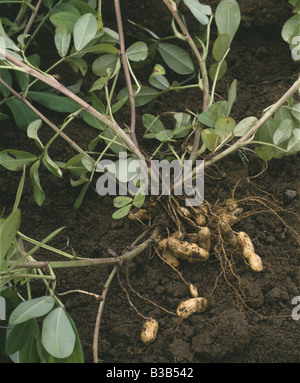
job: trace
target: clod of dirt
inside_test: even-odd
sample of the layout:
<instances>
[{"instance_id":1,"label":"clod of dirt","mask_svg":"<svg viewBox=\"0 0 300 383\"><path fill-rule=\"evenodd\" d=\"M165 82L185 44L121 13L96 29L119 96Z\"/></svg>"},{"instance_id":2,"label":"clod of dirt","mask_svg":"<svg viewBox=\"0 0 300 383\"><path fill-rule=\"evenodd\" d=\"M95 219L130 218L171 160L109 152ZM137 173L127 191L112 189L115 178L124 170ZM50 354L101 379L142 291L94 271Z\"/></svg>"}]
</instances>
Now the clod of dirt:
<instances>
[{"instance_id":1,"label":"clod of dirt","mask_svg":"<svg viewBox=\"0 0 300 383\"><path fill-rule=\"evenodd\" d=\"M198 331L197 335L192 339L192 350L200 356L207 358L209 360L219 360L233 353L239 352L243 350L250 340L250 327L246 320L244 314L234 309L229 309L222 312L216 319L211 321L209 326L205 324L202 329Z\"/></svg>"}]
</instances>

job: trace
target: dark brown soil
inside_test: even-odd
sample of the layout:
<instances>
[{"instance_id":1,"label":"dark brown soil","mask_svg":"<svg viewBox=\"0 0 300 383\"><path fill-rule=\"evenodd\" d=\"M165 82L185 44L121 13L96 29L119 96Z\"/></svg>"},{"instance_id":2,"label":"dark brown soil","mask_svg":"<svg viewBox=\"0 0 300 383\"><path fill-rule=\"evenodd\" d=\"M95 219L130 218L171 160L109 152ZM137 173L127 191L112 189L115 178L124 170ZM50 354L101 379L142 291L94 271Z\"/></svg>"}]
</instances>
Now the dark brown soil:
<instances>
[{"instance_id":1,"label":"dark brown soil","mask_svg":"<svg viewBox=\"0 0 300 383\"><path fill-rule=\"evenodd\" d=\"M236 199L245 199L242 205L246 212L257 212L237 224L238 229L247 231L253 240L257 253L261 255L264 266L263 273L254 273L241 261L237 261L238 280L230 271L223 256L212 251L210 260L202 264L180 264L180 270L185 280L196 285L200 295L209 299L209 310L183 321L135 295L126 284L124 268L120 269L120 279L127 288L133 305L145 316L152 316L160 322L157 340L147 348L139 340L143 320L130 305L116 277L109 289L101 324L99 344L99 359L105 362L177 362L181 363L194 362L300 362L300 322L292 319L292 297L300 295L300 250L293 233L300 233L300 224L295 215L300 211L300 155L269 162L266 170L260 174L265 165L250 152L246 152L247 160L239 153L227 158L207 173L205 180L205 197L212 205L229 197L238 182L235 194ZM259 117L264 109L276 101L290 86L297 73L297 67L291 58L289 48L281 39L280 32L283 24L291 15L291 9L284 0L279 1L271 0L261 2L240 0L242 23L228 58L229 71L218 90L218 94L223 95L234 78L238 79L238 96L232 115L238 120L251 115ZM41 209L34 203L31 182L26 181L23 197L21 202L22 220L21 232L40 241L58 227L65 226L65 230L50 245L68 251L72 248L81 256L97 258L108 255L110 248L119 254L142 233L144 227L125 218L115 222L111 217L114 211L112 199L101 197L90 187L80 210L74 210L72 205L79 192L70 186L68 174L60 181L46 172L41 175L41 182L46 193L46 199ZM173 270L162 262L152 251L147 251L130 262L128 271L132 287L142 296L174 313L180 301L189 298L187 287ZM158 0L140 1L121 2L125 32L137 32L126 20L128 18L149 28L161 36L170 33L170 16ZM98 304L94 298L79 294L71 294L60 297L77 326L84 350L86 363L92 362L92 343ZM70 269L57 272L57 293L79 288L99 295L112 268L107 266ZM201 95L196 90L165 95L155 106L153 112L195 110L201 107ZM1 124L0 137L0 150L11 148L33 152L37 149L24 134L12 126ZM0 167L0 210L11 211L20 175ZM66 133L84 148L95 136L95 132L80 121L75 121ZM65 160L76 154L59 138L51 153L56 160ZM112 1L104 1L104 22L115 29ZM269 206L276 203L278 216L270 211L255 197L266 200ZM148 79L153 67L138 71L139 77ZM121 124L128 121L129 111L125 110L117 119ZM66 75L66 82L73 83L68 67L63 67L62 76ZM286 190L296 190L296 198L289 200ZM45 141L52 133L44 126L43 137ZM43 294L39 284L35 284L34 293ZM41 252L40 258L53 256L49 253ZM138 119L140 125L140 117L146 110L140 109ZM206 1L214 7L217 1ZM60 116L51 116L53 120L59 120ZM52 60L49 53L44 60Z\"/></svg>"}]
</instances>

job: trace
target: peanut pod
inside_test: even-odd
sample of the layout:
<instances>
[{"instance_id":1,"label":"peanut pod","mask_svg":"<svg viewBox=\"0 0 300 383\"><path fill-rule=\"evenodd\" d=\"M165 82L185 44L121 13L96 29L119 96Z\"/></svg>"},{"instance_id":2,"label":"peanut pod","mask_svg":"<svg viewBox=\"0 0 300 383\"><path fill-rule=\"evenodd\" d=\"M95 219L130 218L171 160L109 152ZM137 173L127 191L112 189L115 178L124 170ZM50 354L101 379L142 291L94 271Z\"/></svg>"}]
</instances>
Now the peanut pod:
<instances>
[{"instance_id":1,"label":"peanut pod","mask_svg":"<svg viewBox=\"0 0 300 383\"><path fill-rule=\"evenodd\" d=\"M197 242L199 246L203 248L209 252L211 249L211 233L210 229L206 226L200 228L197 234Z\"/></svg>"},{"instance_id":2,"label":"peanut pod","mask_svg":"<svg viewBox=\"0 0 300 383\"><path fill-rule=\"evenodd\" d=\"M263 269L262 261L259 255L258 256L255 252L254 246L250 238L247 233L243 232L239 232L237 236L238 243L240 244L243 250L242 251L244 257L247 261L249 264L251 269L256 272L261 272Z\"/></svg>"},{"instance_id":3,"label":"peanut pod","mask_svg":"<svg viewBox=\"0 0 300 383\"><path fill-rule=\"evenodd\" d=\"M179 317L183 319L186 319L192 315L192 314L202 312L206 310L208 306L208 301L204 298L196 297L198 298L191 298L181 302L178 306L176 312Z\"/></svg>"},{"instance_id":4,"label":"peanut pod","mask_svg":"<svg viewBox=\"0 0 300 383\"><path fill-rule=\"evenodd\" d=\"M190 263L201 262L205 261L209 258L209 254L207 250L204 249L199 247L198 245L194 243L190 243L186 241L179 241L178 239L170 237L168 240L168 247L172 253L176 258L178 258L189 261Z\"/></svg>"},{"instance_id":5,"label":"peanut pod","mask_svg":"<svg viewBox=\"0 0 300 383\"><path fill-rule=\"evenodd\" d=\"M151 318L145 321L142 327L141 336L141 341L145 344L147 345L151 343L156 339L158 328L158 323L155 319Z\"/></svg>"}]
</instances>

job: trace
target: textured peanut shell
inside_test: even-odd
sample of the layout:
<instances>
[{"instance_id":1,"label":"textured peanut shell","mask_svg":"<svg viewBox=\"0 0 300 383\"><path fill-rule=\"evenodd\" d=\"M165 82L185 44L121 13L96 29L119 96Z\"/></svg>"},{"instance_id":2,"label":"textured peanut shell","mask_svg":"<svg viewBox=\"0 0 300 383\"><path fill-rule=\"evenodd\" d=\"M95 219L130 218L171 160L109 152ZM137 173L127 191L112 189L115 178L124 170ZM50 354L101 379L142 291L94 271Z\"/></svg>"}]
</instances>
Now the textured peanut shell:
<instances>
[{"instance_id":1,"label":"textured peanut shell","mask_svg":"<svg viewBox=\"0 0 300 383\"><path fill-rule=\"evenodd\" d=\"M168 264L176 268L177 267L178 267L180 263L178 259L174 256L173 255L168 249L164 249L161 255L162 257L166 262Z\"/></svg>"},{"instance_id":2,"label":"textured peanut shell","mask_svg":"<svg viewBox=\"0 0 300 383\"><path fill-rule=\"evenodd\" d=\"M145 344L147 345L153 342L156 338L158 330L158 323L155 319L151 318L145 321L142 327L141 336L141 341Z\"/></svg>"},{"instance_id":3,"label":"textured peanut shell","mask_svg":"<svg viewBox=\"0 0 300 383\"><path fill-rule=\"evenodd\" d=\"M172 253L176 258L178 258L186 260L192 263L205 261L209 258L209 254L206 249L200 248L197 244L193 243L190 243L186 241L179 241L178 239L170 237L168 241L168 247Z\"/></svg>"},{"instance_id":4,"label":"textured peanut shell","mask_svg":"<svg viewBox=\"0 0 300 383\"><path fill-rule=\"evenodd\" d=\"M260 272L263 270L263 266L262 261L259 255L258 256L255 252L254 246L250 238L247 233L243 232L239 232L237 236L238 243L240 244L243 250L242 251L243 255L248 262L251 269L256 272Z\"/></svg>"},{"instance_id":5,"label":"textured peanut shell","mask_svg":"<svg viewBox=\"0 0 300 383\"><path fill-rule=\"evenodd\" d=\"M206 226L200 228L197 234L197 242L199 246L203 248L209 252L211 249L211 233L210 229Z\"/></svg>"},{"instance_id":6,"label":"textured peanut shell","mask_svg":"<svg viewBox=\"0 0 300 383\"><path fill-rule=\"evenodd\" d=\"M191 298L181 302L178 306L176 312L179 317L183 319L185 319L189 318L192 314L202 312L206 310L208 305L207 301L205 298L201 298L197 297L198 298Z\"/></svg>"}]
</instances>

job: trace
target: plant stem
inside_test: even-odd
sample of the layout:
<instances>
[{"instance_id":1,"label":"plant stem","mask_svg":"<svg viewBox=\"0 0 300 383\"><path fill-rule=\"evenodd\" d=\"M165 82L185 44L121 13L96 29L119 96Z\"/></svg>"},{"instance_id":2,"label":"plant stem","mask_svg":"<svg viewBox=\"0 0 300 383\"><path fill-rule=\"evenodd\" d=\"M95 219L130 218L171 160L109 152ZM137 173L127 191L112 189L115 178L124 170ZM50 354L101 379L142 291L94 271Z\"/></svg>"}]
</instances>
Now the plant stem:
<instances>
[{"instance_id":1,"label":"plant stem","mask_svg":"<svg viewBox=\"0 0 300 383\"><path fill-rule=\"evenodd\" d=\"M129 96L131 112L130 135L132 140L134 144L138 147L138 143L136 137L135 131L136 119L135 96L132 85L131 81L129 68L125 49L124 34L122 22L121 12L119 0L114 0L116 18L118 29L119 36L120 52L124 73Z\"/></svg>"},{"instance_id":2,"label":"plant stem","mask_svg":"<svg viewBox=\"0 0 300 383\"><path fill-rule=\"evenodd\" d=\"M10 69L16 69L20 68L20 70L34 77L60 92L74 101L87 112L97 118L104 123L118 135L126 145L131 152L140 160L145 161L145 158L136 145L127 135L123 129L116 123L116 121L102 114L86 102L64 86L51 76L47 75L36 70L30 67L19 60L15 58L0 47L0 53L5 59L16 67Z\"/></svg>"},{"instance_id":3,"label":"plant stem","mask_svg":"<svg viewBox=\"0 0 300 383\"><path fill-rule=\"evenodd\" d=\"M28 34L29 31L37 14L38 11L42 3L42 0L38 0L36 7L35 7L33 12L26 26L26 28L25 28L23 33L26 34Z\"/></svg>"},{"instance_id":4,"label":"plant stem","mask_svg":"<svg viewBox=\"0 0 300 383\"><path fill-rule=\"evenodd\" d=\"M169 0L163 0L166 5L172 14L174 18L178 24L182 32L191 48L197 59L199 67L201 72L203 85L203 101L202 110L203 112L208 109L210 100L208 75L206 65L206 59L207 53L205 49L203 54L200 53L194 41L190 35L183 22L177 11L173 7ZM197 153L199 146L201 134L201 126L196 124L193 146L190 156L190 160L194 162L197 157Z\"/></svg>"},{"instance_id":5,"label":"plant stem","mask_svg":"<svg viewBox=\"0 0 300 383\"><path fill-rule=\"evenodd\" d=\"M159 228L155 227L150 237L142 243L127 251L123 254L117 257L103 258L81 258L77 260L63 261L28 261L22 262L16 265L16 268L41 268L49 266L53 269L62 268L85 267L94 266L98 266L112 264L118 264L122 263L126 260L130 260L142 252L158 239L159 235ZM8 261L8 266L13 266L15 263L15 261Z\"/></svg>"},{"instance_id":6,"label":"plant stem","mask_svg":"<svg viewBox=\"0 0 300 383\"><path fill-rule=\"evenodd\" d=\"M37 109L25 98L24 98L11 87L1 78L0 79L0 83L6 87L12 94L21 101L33 111L39 117L49 126L56 132L58 133L60 129L55 126L57 125L54 124ZM78 152L86 156L90 161L94 162L94 159L90 156L78 145L72 140L64 133L60 131L60 136L67 142L71 145L70 146Z\"/></svg>"},{"instance_id":7,"label":"plant stem","mask_svg":"<svg viewBox=\"0 0 300 383\"><path fill-rule=\"evenodd\" d=\"M101 319L104 307L106 297L108 290L109 287L115 275L117 270L117 266L116 265L113 269L106 282L101 296L102 300L99 305L96 321L94 330L93 345L92 350L93 348L93 359L94 363L98 363L99 361L98 351L99 335Z\"/></svg>"}]
</instances>

